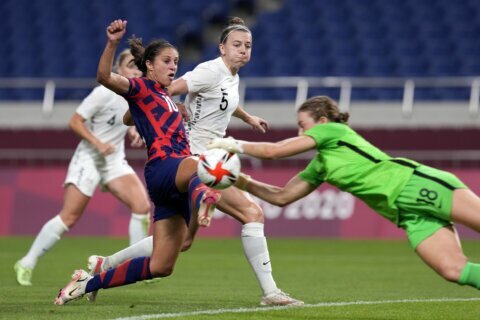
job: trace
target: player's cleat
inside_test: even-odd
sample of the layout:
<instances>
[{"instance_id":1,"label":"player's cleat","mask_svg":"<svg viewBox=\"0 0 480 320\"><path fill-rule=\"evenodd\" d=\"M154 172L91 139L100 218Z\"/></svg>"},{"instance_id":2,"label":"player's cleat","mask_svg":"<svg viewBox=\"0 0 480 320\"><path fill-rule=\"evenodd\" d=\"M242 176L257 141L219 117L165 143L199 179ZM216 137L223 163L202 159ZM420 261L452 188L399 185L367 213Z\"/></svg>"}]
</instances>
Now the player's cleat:
<instances>
[{"instance_id":1,"label":"player's cleat","mask_svg":"<svg viewBox=\"0 0 480 320\"><path fill-rule=\"evenodd\" d=\"M89 272L90 275L93 276L102 272L105 271L103 267L104 267L105 263L105 257L96 255L93 255L88 258L87 264ZM98 291L93 291L85 294L88 301L93 302L97 299L96 298Z\"/></svg>"},{"instance_id":2,"label":"player's cleat","mask_svg":"<svg viewBox=\"0 0 480 320\"><path fill-rule=\"evenodd\" d=\"M304 302L300 300L295 299L291 297L287 294L279 289L277 292L268 295L263 297L260 303L261 305L266 306L299 306L304 305Z\"/></svg>"},{"instance_id":3,"label":"player's cleat","mask_svg":"<svg viewBox=\"0 0 480 320\"><path fill-rule=\"evenodd\" d=\"M215 210L216 204L220 199L220 193L212 190L207 190L203 195L201 201L200 207L198 211L198 221L199 225L203 227L207 227L211 224L211 220Z\"/></svg>"},{"instance_id":4,"label":"player's cleat","mask_svg":"<svg viewBox=\"0 0 480 320\"><path fill-rule=\"evenodd\" d=\"M88 282L92 277L86 271L82 270L76 270L72 276L72 280L62 289L61 288L54 302L55 305L63 305L71 301L76 300L81 298L85 293L86 286Z\"/></svg>"},{"instance_id":5,"label":"player's cleat","mask_svg":"<svg viewBox=\"0 0 480 320\"><path fill-rule=\"evenodd\" d=\"M32 284L31 282L33 270L32 268L26 268L21 265L20 261L16 261L18 262L14 265L14 270L16 273L16 279L18 283L19 284L23 286L31 286Z\"/></svg>"}]
</instances>

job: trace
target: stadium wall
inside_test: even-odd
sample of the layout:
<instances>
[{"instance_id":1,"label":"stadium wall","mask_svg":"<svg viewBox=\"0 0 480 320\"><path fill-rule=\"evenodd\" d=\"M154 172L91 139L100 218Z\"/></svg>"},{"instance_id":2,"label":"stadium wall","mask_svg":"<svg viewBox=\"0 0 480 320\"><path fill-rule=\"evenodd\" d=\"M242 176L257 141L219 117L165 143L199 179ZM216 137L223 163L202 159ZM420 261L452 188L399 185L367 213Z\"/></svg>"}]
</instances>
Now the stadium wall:
<instances>
[{"instance_id":1,"label":"stadium wall","mask_svg":"<svg viewBox=\"0 0 480 320\"><path fill-rule=\"evenodd\" d=\"M315 237L338 238L404 238L403 232L392 224L375 213L362 202L349 195L329 186L324 185L304 199L283 208L276 207L259 200L266 217L266 234L275 237ZM63 198L62 184L66 173L66 166L27 167L0 167L0 197L1 213L0 236L23 235L35 235L43 224L60 210ZM97 190L79 223L69 234L80 236L107 236L126 237L130 215L128 209L107 193ZM240 233L240 224L217 211L211 227L200 231L200 236L209 237L237 237ZM302 168L265 168L261 170L248 169L245 171L258 179L275 184L283 184ZM479 195L480 169L462 169L453 171ZM469 238L478 236L472 231L461 227L460 232L461 236ZM136 170L142 176L142 168L137 165Z\"/></svg>"},{"instance_id":2,"label":"stadium wall","mask_svg":"<svg viewBox=\"0 0 480 320\"><path fill-rule=\"evenodd\" d=\"M411 112L407 114L403 111L401 101L352 101L349 109L350 115L349 123L355 128L450 128L480 128L479 111L471 113L468 101L416 101ZM81 101L61 101L55 102L53 109L46 113L41 102L10 102L0 101L0 128L5 129L63 129L68 127L68 122ZM272 128L296 128L295 102L275 101L269 102L245 101L245 110L266 119ZM245 128L245 124L233 116L229 128Z\"/></svg>"}]
</instances>

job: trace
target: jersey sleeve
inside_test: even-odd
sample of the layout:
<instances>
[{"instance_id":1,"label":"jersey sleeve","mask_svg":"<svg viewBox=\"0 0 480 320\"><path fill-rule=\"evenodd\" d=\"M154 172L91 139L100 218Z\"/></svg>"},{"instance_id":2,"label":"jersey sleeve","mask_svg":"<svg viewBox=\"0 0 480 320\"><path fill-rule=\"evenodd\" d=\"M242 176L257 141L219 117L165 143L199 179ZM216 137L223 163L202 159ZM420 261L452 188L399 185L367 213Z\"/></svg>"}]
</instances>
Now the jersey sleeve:
<instances>
[{"instance_id":1,"label":"jersey sleeve","mask_svg":"<svg viewBox=\"0 0 480 320\"><path fill-rule=\"evenodd\" d=\"M128 91L124 94L122 95L127 101L137 99L141 97L143 91L142 88L146 87L142 81L142 78L128 78L129 83L129 87Z\"/></svg>"},{"instance_id":2,"label":"jersey sleeve","mask_svg":"<svg viewBox=\"0 0 480 320\"><path fill-rule=\"evenodd\" d=\"M89 119L104 106L106 105L111 96L111 92L107 89L103 87L99 86L94 89L81 103L75 111L85 119Z\"/></svg>"},{"instance_id":3,"label":"jersey sleeve","mask_svg":"<svg viewBox=\"0 0 480 320\"><path fill-rule=\"evenodd\" d=\"M347 131L348 127L344 124L332 123L322 124L317 125L310 129L303 134L312 137L315 141L317 146L317 150L328 147L330 143L335 143L343 136L344 136Z\"/></svg>"},{"instance_id":4,"label":"jersey sleeve","mask_svg":"<svg viewBox=\"0 0 480 320\"><path fill-rule=\"evenodd\" d=\"M298 174L299 178L306 182L315 186L318 186L324 182L324 173L322 168L322 164L315 158L310 161L310 162L305 169Z\"/></svg>"},{"instance_id":5,"label":"jersey sleeve","mask_svg":"<svg viewBox=\"0 0 480 320\"><path fill-rule=\"evenodd\" d=\"M218 74L204 65L199 65L192 71L188 72L181 77L187 82L188 92L191 93L203 92L207 91L214 85L218 82Z\"/></svg>"}]
</instances>

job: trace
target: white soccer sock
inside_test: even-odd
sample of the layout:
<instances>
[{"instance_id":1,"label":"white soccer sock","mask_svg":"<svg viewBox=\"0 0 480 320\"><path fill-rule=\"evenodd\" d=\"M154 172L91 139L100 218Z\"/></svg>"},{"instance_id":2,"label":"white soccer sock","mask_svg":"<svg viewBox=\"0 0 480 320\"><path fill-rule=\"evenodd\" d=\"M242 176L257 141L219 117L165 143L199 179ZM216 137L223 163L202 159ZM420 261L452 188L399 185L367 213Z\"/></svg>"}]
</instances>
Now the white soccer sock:
<instances>
[{"instance_id":1,"label":"white soccer sock","mask_svg":"<svg viewBox=\"0 0 480 320\"><path fill-rule=\"evenodd\" d=\"M106 257L103 268L106 270L115 267L121 263L127 260L139 257L146 256L150 257L152 253L153 249L153 236L149 236L130 246L107 257Z\"/></svg>"},{"instance_id":2,"label":"white soccer sock","mask_svg":"<svg viewBox=\"0 0 480 320\"><path fill-rule=\"evenodd\" d=\"M243 225L241 235L242 242L245 254L256 276L265 296L279 290L278 289L272 275L272 269L266 239L264 235L264 224L255 222L254 222Z\"/></svg>"},{"instance_id":3,"label":"white soccer sock","mask_svg":"<svg viewBox=\"0 0 480 320\"><path fill-rule=\"evenodd\" d=\"M130 245L132 245L147 237L149 232L150 224L150 214L142 214L132 213L129 225L129 231Z\"/></svg>"},{"instance_id":4,"label":"white soccer sock","mask_svg":"<svg viewBox=\"0 0 480 320\"><path fill-rule=\"evenodd\" d=\"M27 254L21 259L20 263L23 267L28 268L35 268L37 262L39 258L47 252L56 242L60 240L61 236L65 231L69 231L69 229L62 220L58 214L56 216L44 224L40 232L39 232Z\"/></svg>"}]
</instances>

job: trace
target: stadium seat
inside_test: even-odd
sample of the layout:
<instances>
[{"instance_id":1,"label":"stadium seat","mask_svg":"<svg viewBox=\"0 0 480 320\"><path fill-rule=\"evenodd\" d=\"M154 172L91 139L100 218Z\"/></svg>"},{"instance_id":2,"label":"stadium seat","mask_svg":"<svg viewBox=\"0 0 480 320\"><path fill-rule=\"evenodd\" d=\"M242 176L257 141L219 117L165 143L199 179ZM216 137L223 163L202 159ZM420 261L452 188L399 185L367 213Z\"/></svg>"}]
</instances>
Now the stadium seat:
<instances>
[{"instance_id":1,"label":"stadium seat","mask_svg":"<svg viewBox=\"0 0 480 320\"><path fill-rule=\"evenodd\" d=\"M303 0L301 4L294 0L285 0L277 10L255 12L250 27L254 36L252 62L241 71L242 76L395 76L420 77L480 75L480 65L477 61L480 54L480 11L477 0L452 1L448 0L343 0ZM183 72L202 61L217 57L216 39L204 39L205 31L212 26L220 27L233 12L248 12L255 9L255 0L224 1L220 0L181 0L170 2L139 0L103 0L99 1L51 0L3 0L0 5L4 18L0 22L0 34L4 42L0 52L8 63L0 67L0 77L94 77L98 57L105 43L105 25L117 17L129 20L128 35L137 34L147 42L154 38L165 38L180 48L193 43L202 51L197 56L199 61L182 61L179 71ZM394 91L366 89L353 94L354 98L390 98L397 95ZM464 97L463 93L432 90L427 90L418 97L447 98ZM261 93L251 92L250 96L261 98L291 96L287 93L274 89ZM22 94L1 94L1 97L18 97Z\"/></svg>"}]
</instances>

